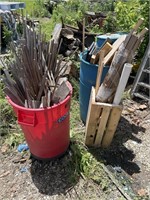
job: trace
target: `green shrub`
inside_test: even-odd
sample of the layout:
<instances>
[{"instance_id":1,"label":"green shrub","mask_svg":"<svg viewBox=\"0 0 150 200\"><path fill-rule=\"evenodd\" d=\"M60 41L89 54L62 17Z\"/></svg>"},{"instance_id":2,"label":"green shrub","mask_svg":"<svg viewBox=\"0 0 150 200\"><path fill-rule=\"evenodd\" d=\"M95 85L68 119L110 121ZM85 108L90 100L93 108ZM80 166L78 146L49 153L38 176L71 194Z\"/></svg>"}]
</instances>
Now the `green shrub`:
<instances>
[{"instance_id":1,"label":"green shrub","mask_svg":"<svg viewBox=\"0 0 150 200\"><path fill-rule=\"evenodd\" d=\"M144 0L146 1L140 0L139 1L140 3L142 8L141 11L141 15L144 19L144 22L142 28L145 27L149 28L149 13L150 7L149 0ZM148 31L144 38L144 39L138 51L138 55L137 53L138 59L142 58L148 45L149 39L149 31Z\"/></svg>"},{"instance_id":2,"label":"green shrub","mask_svg":"<svg viewBox=\"0 0 150 200\"><path fill-rule=\"evenodd\" d=\"M113 33L117 31L117 24L116 26L117 22L116 21L116 17L114 13L112 12L108 12L107 16L104 22L103 31L103 33Z\"/></svg>"},{"instance_id":3,"label":"green shrub","mask_svg":"<svg viewBox=\"0 0 150 200\"><path fill-rule=\"evenodd\" d=\"M34 17L50 17L50 13L49 12L46 8L44 4L44 1L42 0L36 0L34 3L34 8L33 13Z\"/></svg>"},{"instance_id":4,"label":"green shrub","mask_svg":"<svg viewBox=\"0 0 150 200\"><path fill-rule=\"evenodd\" d=\"M3 29L3 37L5 45L9 44L12 39L13 33L11 30L9 30L7 26L4 26Z\"/></svg>"},{"instance_id":5,"label":"green shrub","mask_svg":"<svg viewBox=\"0 0 150 200\"><path fill-rule=\"evenodd\" d=\"M116 2L115 7L116 21L116 23L118 31L124 31L128 32L138 20L138 19L142 17L141 13L142 7L140 4L139 0L132 0L124 1L120 0Z\"/></svg>"},{"instance_id":6,"label":"green shrub","mask_svg":"<svg viewBox=\"0 0 150 200\"><path fill-rule=\"evenodd\" d=\"M142 25L139 29L140 32L144 27L149 27L149 7L150 9L149 1L147 0L130 0L126 1L122 0L117 0L114 5L114 12L109 12L105 21L103 29L104 33L111 32L120 31L125 32L129 32L137 22L140 18L144 18L144 21ZM140 60L143 56L145 51L148 44L148 42L149 34L147 33L144 38L144 40L140 46L139 50L138 48L137 59Z\"/></svg>"},{"instance_id":7,"label":"green shrub","mask_svg":"<svg viewBox=\"0 0 150 200\"><path fill-rule=\"evenodd\" d=\"M2 134L6 134L8 131L8 127L9 129L10 124L16 123L16 118L13 112L13 110L9 104L8 103L5 97L5 95L3 91L4 86L3 83L0 82L0 128L1 132L0 136Z\"/></svg>"},{"instance_id":8,"label":"green shrub","mask_svg":"<svg viewBox=\"0 0 150 200\"><path fill-rule=\"evenodd\" d=\"M60 21L62 17L63 18L65 23L67 24L76 25L76 21L79 20L81 20L85 11L88 10L88 4L83 1L79 0L75 1L76 0L70 0L67 2L63 2L57 5L54 10L53 13L52 17L53 21Z\"/></svg>"}]
</instances>

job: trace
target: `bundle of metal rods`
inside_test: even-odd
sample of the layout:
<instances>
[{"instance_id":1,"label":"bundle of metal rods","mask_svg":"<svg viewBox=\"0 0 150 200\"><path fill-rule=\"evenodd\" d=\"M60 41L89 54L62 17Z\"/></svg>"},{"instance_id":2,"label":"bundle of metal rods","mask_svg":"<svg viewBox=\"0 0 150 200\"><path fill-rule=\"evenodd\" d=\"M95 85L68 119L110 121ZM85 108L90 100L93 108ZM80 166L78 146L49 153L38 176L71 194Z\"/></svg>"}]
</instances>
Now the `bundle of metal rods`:
<instances>
[{"instance_id":1,"label":"bundle of metal rods","mask_svg":"<svg viewBox=\"0 0 150 200\"><path fill-rule=\"evenodd\" d=\"M58 84L60 77L64 75L67 68L68 63L63 61L63 57L58 56L59 48L60 44L59 37L61 30L61 26L57 26L57 34L52 37L49 42L46 42L46 37L40 33L42 32L40 30L38 34L35 30L33 26L28 26L25 20L23 21L24 31L23 38L18 40L16 43L12 41L11 47L14 57L7 66L1 59L4 66L4 77L3 82L4 80L5 87L4 91L9 98L15 103L21 106L29 108L49 107L55 103L54 101L55 91L62 86ZM67 83L65 86L67 87ZM69 87L68 92L69 94Z\"/></svg>"}]
</instances>

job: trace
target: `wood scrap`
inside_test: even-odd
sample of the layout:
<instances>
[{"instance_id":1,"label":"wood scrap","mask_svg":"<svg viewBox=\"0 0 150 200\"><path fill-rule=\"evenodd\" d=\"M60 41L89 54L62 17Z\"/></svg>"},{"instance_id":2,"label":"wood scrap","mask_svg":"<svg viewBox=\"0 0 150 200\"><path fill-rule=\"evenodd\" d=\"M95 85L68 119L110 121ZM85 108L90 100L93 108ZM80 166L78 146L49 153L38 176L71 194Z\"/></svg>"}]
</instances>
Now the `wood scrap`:
<instances>
[{"instance_id":1,"label":"wood scrap","mask_svg":"<svg viewBox=\"0 0 150 200\"><path fill-rule=\"evenodd\" d=\"M121 36L113 45L114 47L107 55L104 59L104 64L106 64L115 52L115 55L113 59L109 70L103 82L98 91L98 93L96 97L96 101L103 102L112 103L119 81L123 68L123 67L125 63L130 61L131 62L135 54L136 49L137 49L141 42L141 37L139 37L136 33L143 20L139 20L139 21L131 31L126 38L126 39ZM142 33L141 35L145 34L147 30L148 29L143 29ZM120 41L117 47L115 45L120 38ZM117 50L118 48L118 52Z\"/></svg>"},{"instance_id":2,"label":"wood scrap","mask_svg":"<svg viewBox=\"0 0 150 200\"><path fill-rule=\"evenodd\" d=\"M76 27L66 24L65 23L63 28L68 28L73 31L74 35L74 38L80 41L81 43L82 41L83 32L81 29L81 31ZM95 37L99 35L98 34L85 31L85 47L87 47L87 48L95 41ZM82 43L79 47L79 48L82 52Z\"/></svg>"},{"instance_id":3,"label":"wood scrap","mask_svg":"<svg viewBox=\"0 0 150 200\"><path fill-rule=\"evenodd\" d=\"M54 30L52 34L52 40L53 38L55 42L58 42L60 38L61 28L62 30L62 24L60 23L58 24L56 24L54 28Z\"/></svg>"},{"instance_id":4,"label":"wood scrap","mask_svg":"<svg viewBox=\"0 0 150 200\"><path fill-rule=\"evenodd\" d=\"M36 32L33 26L29 26L24 19L24 38L19 40L18 39L18 43L12 42L11 47L14 57L13 61L9 62L8 66L6 66L1 57L0 59L4 67L4 77L3 81L5 85L4 91L13 102L21 106L29 108L38 108L42 106L46 108L57 102L52 101L52 96L53 98L55 91L60 100L64 99L64 93L59 91L65 87L59 86L58 82L60 77L66 76L70 71L70 67L71 63L67 61L64 61L64 57L58 56L60 44L61 44L60 36L62 28L62 24L56 24L53 34L52 39L48 42L46 42L45 35ZM69 91L65 95L69 94L70 91L66 83L65 91ZM58 86L59 90L57 90ZM60 94L58 95L58 91Z\"/></svg>"},{"instance_id":5,"label":"wood scrap","mask_svg":"<svg viewBox=\"0 0 150 200\"><path fill-rule=\"evenodd\" d=\"M85 18L83 19L82 32L82 51L84 51L85 47L85 30L86 32L85 25Z\"/></svg>"},{"instance_id":6,"label":"wood scrap","mask_svg":"<svg viewBox=\"0 0 150 200\"><path fill-rule=\"evenodd\" d=\"M112 46L112 50L108 53L104 59L104 65L105 65L111 60L115 53L118 49L120 46L124 41L126 37L126 35L123 35L117 39L113 44Z\"/></svg>"},{"instance_id":7,"label":"wood scrap","mask_svg":"<svg viewBox=\"0 0 150 200\"><path fill-rule=\"evenodd\" d=\"M112 47L112 45L107 42L106 42L102 48L95 54L93 54L91 58L90 63L97 64L99 59L99 57L101 53L101 51L104 51L104 57L111 51Z\"/></svg>"},{"instance_id":8,"label":"wood scrap","mask_svg":"<svg viewBox=\"0 0 150 200\"><path fill-rule=\"evenodd\" d=\"M57 90L56 90L52 99L52 102L56 104L64 100L70 92L70 91L65 81L63 81L60 86L58 86Z\"/></svg>"},{"instance_id":9,"label":"wood scrap","mask_svg":"<svg viewBox=\"0 0 150 200\"><path fill-rule=\"evenodd\" d=\"M103 62L105 52L103 51L101 51L100 54L99 64L97 76L96 80L95 93L97 94L100 84L102 74L103 70L103 65L104 67Z\"/></svg>"}]
</instances>

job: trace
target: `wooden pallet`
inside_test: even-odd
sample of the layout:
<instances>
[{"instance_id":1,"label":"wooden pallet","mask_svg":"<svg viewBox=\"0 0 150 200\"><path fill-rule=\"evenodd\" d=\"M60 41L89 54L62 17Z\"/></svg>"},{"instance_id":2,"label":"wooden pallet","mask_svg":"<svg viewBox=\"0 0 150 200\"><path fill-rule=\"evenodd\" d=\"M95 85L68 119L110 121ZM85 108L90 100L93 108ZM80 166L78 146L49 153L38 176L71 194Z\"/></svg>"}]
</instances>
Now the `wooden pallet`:
<instances>
[{"instance_id":1,"label":"wooden pallet","mask_svg":"<svg viewBox=\"0 0 150 200\"><path fill-rule=\"evenodd\" d=\"M122 111L123 107L120 105L116 105L105 103L95 102L95 89L96 88L92 87L90 100L89 105L87 118L86 125L85 139L85 143L87 146L100 147L108 147L111 143L118 124Z\"/></svg>"}]
</instances>

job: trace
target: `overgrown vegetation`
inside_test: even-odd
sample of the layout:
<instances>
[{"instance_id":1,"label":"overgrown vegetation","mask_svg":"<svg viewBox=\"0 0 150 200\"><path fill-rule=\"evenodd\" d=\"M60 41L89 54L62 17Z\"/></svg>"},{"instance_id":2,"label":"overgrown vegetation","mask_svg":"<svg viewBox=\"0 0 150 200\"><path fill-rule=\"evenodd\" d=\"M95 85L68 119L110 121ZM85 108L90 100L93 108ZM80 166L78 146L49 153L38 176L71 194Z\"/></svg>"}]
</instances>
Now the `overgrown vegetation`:
<instances>
[{"instance_id":1,"label":"overgrown vegetation","mask_svg":"<svg viewBox=\"0 0 150 200\"><path fill-rule=\"evenodd\" d=\"M6 27L8 26L3 26L3 35L4 33L3 37L5 45L9 44L11 42L12 38L13 32Z\"/></svg>"}]
</instances>

